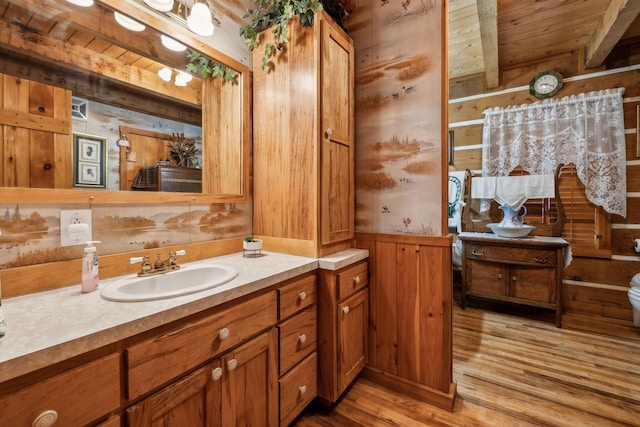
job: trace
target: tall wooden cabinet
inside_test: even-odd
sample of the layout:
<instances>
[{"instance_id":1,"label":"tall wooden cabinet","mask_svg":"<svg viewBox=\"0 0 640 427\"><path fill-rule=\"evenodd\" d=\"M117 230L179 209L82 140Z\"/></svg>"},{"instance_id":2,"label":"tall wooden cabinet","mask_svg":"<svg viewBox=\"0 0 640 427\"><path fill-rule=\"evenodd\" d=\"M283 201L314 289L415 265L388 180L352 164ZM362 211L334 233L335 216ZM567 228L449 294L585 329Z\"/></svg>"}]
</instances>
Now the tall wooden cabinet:
<instances>
[{"instance_id":1,"label":"tall wooden cabinet","mask_svg":"<svg viewBox=\"0 0 640 427\"><path fill-rule=\"evenodd\" d=\"M295 18L289 29L289 43L273 60L273 67L261 68L262 49L254 50L254 85L253 90L254 122L254 233L264 238L267 249L307 256L318 257L349 248L354 231L354 148L353 63L354 53L352 41L340 27L324 12L318 12L313 27L302 27ZM272 35L269 28L263 34L262 44Z\"/></svg>"}]
</instances>

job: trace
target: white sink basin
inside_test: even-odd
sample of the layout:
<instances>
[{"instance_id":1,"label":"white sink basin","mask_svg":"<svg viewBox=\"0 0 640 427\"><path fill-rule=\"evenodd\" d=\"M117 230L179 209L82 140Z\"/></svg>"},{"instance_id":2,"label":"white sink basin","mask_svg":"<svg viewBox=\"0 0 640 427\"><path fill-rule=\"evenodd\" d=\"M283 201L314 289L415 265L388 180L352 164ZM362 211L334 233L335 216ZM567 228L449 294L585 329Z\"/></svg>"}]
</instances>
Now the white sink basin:
<instances>
[{"instance_id":1,"label":"white sink basin","mask_svg":"<svg viewBox=\"0 0 640 427\"><path fill-rule=\"evenodd\" d=\"M127 302L134 301L145 301L170 298L202 291L219 286L232 280L238 275L238 271L232 267L221 265L198 265L192 266L186 265L179 270L151 276L141 277L134 275L124 277L109 283L101 289L101 297L106 300Z\"/></svg>"}]
</instances>

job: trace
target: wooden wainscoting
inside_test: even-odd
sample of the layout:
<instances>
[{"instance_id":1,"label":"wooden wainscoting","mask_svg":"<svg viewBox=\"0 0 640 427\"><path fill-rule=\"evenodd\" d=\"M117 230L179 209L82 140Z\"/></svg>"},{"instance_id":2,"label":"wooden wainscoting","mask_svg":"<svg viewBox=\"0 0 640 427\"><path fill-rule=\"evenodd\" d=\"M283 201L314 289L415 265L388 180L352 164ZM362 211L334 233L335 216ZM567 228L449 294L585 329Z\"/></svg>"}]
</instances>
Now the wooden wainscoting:
<instances>
[{"instance_id":1,"label":"wooden wainscoting","mask_svg":"<svg viewBox=\"0 0 640 427\"><path fill-rule=\"evenodd\" d=\"M452 275L451 260L451 237L430 237L426 236L356 233L356 247L369 250L369 361L364 373L367 378L405 394L448 410L452 408L455 398L455 385L452 381L451 342Z\"/></svg>"}]
</instances>

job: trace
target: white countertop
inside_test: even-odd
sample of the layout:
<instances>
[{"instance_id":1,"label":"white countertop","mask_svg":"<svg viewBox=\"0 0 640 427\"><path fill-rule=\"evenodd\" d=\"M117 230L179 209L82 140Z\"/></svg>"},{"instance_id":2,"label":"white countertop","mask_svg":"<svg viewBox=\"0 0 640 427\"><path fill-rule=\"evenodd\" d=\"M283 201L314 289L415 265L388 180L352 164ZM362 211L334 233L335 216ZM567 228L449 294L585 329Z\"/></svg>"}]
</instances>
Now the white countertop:
<instances>
[{"instance_id":1,"label":"white countertop","mask_svg":"<svg viewBox=\"0 0 640 427\"><path fill-rule=\"evenodd\" d=\"M80 284L63 288L4 299L1 303L7 318L7 335L0 340L0 383L58 362L104 346L198 312L224 303L319 268L333 270L339 269L368 257L368 250L349 249L320 259L268 252L263 252L264 256L256 258L244 258L241 253L232 254L189 263L193 265L212 263L229 265L237 269L239 273L235 279L218 287L188 295L166 299L142 302L113 302L102 299L99 291L86 294L80 293ZM116 280L112 278L100 282L101 288Z\"/></svg>"}]
</instances>

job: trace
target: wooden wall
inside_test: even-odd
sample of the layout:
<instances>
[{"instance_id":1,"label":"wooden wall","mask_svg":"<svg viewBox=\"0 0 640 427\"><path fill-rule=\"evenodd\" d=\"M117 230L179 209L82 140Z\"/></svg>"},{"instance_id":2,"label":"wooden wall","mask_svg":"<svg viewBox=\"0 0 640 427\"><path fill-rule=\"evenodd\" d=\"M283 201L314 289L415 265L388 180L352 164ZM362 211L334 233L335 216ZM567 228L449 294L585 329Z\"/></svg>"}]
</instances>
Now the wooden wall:
<instances>
[{"instance_id":1,"label":"wooden wall","mask_svg":"<svg viewBox=\"0 0 640 427\"><path fill-rule=\"evenodd\" d=\"M634 274L640 271L640 258L633 248L633 238L640 238L640 158L638 154L638 109L640 105L640 65L626 65L613 69L585 70L580 67L584 59L578 52L558 56L528 67L504 70L501 77L501 86L495 91L484 93L478 79L470 79L451 82L449 108L449 128L454 131L454 170L481 170L483 111L490 107L516 105L539 101L528 93L528 81L538 72L550 69L560 72L564 77L564 86L554 98L611 88L624 87L624 117L627 163L628 212L626 217L611 216L612 254L610 260L576 256L565 271L563 283L563 300L564 308L563 323L565 327L640 338L640 330L632 327L632 311L627 295L629 281Z\"/></svg>"}]
</instances>

